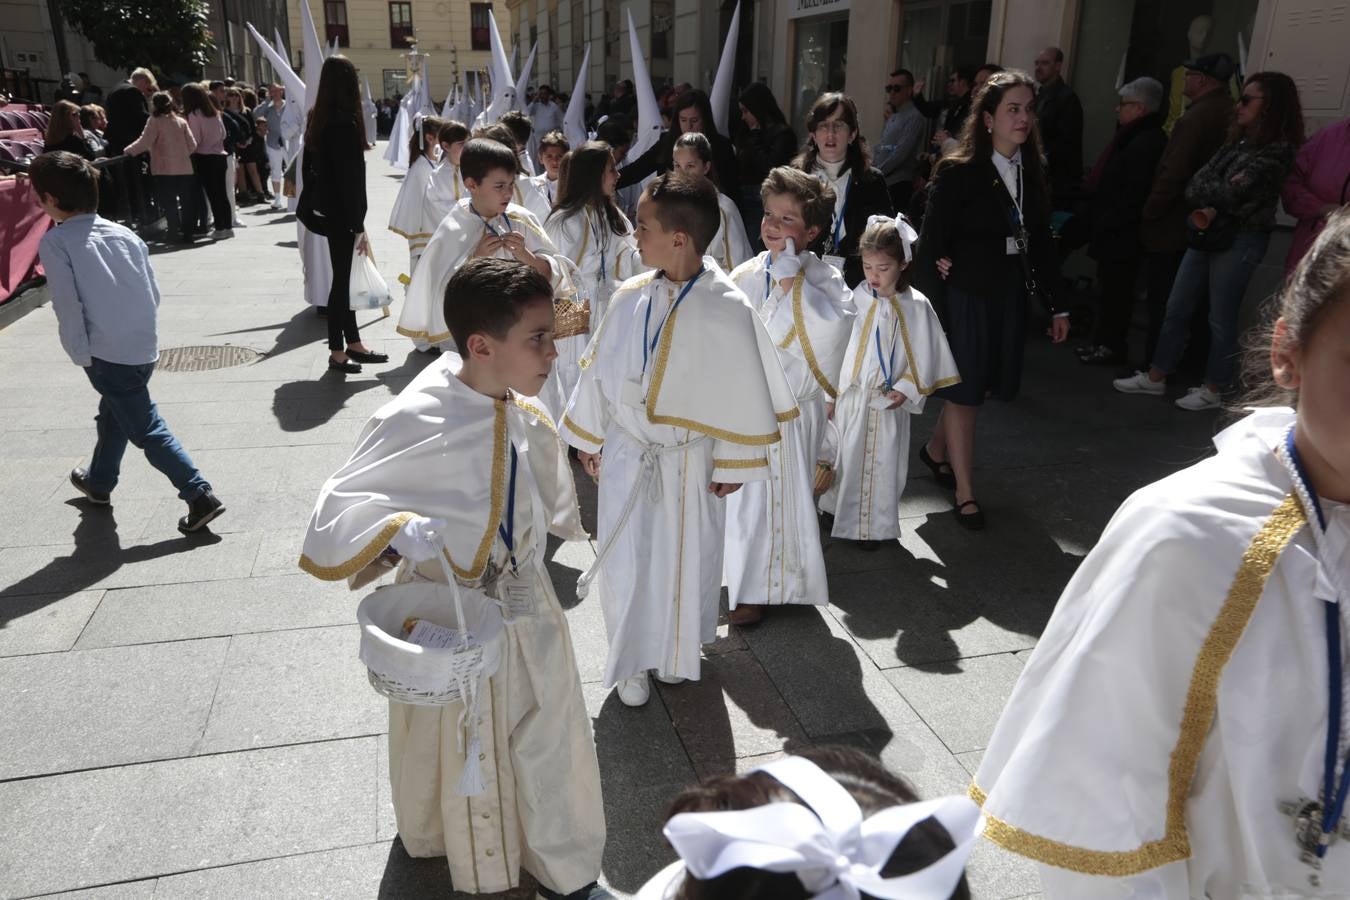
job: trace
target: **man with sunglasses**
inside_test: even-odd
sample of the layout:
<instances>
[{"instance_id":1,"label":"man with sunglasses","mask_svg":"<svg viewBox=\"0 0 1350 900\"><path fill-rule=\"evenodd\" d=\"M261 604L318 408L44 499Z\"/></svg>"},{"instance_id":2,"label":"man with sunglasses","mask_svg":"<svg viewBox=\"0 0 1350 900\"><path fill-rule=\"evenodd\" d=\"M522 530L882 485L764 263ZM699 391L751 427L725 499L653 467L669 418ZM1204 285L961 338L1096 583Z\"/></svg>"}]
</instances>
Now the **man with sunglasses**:
<instances>
[{"instance_id":1,"label":"man with sunglasses","mask_svg":"<svg viewBox=\"0 0 1350 900\"><path fill-rule=\"evenodd\" d=\"M898 69L889 76L885 89L887 100L893 111L887 120L874 154L874 165L884 174L894 209L902 213L907 209L917 171L919 156L927 129L927 119L914 103L915 81L913 74L905 69Z\"/></svg>"}]
</instances>

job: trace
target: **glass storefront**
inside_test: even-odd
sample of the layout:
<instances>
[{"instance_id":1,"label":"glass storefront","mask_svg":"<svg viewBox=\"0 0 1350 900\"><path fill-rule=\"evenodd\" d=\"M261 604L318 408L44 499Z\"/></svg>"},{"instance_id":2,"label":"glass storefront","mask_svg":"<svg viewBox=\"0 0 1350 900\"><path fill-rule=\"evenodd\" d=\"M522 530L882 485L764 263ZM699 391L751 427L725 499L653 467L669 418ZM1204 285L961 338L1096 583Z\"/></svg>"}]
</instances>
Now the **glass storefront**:
<instances>
[{"instance_id":1,"label":"glass storefront","mask_svg":"<svg viewBox=\"0 0 1350 900\"><path fill-rule=\"evenodd\" d=\"M795 24L795 51L791 122L803 122L818 95L828 91L841 91L845 89L846 49L848 25L848 14L816 17L797 20Z\"/></svg>"},{"instance_id":2,"label":"glass storefront","mask_svg":"<svg viewBox=\"0 0 1350 900\"><path fill-rule=\"evenodd\" d=\"M926 81L925 95L929 100L942 98L948 74L958 65L977 67L986 61L992 3L987 0L919 0L904 6L901 26L900 65L914 73L916 80Z\"/></svg>"}]
</instances>

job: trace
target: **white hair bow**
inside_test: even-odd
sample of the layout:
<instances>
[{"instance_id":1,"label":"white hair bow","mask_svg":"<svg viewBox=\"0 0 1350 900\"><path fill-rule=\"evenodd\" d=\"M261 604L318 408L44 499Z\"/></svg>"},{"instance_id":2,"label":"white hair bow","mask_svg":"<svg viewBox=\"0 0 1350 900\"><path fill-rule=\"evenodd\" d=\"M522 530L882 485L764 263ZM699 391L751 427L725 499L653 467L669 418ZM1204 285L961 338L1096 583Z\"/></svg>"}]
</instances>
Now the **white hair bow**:
<instances>
[{"instance_id":1,"label":"white hair bow","mask_svg":"<svg viewBox=\"0 0 1350 900\"><path fill-rule=\"evenodd\" d=\"M860 808L848 792L812 762L799 757L789 757L759 768L796 793L807 804L775 803L746 810L677 814L665 826L664 833L684 862L665 870L639 894L639 898L667 896L686 871L700 879L709 879L741 866L795 875L816 900L859 900L862 893L889 900L947 900L960 880L973 843L978 834L979 809L969 798L957 796L887 808L864 820ZM910 829L930 817L936 819L952 837L956 847L925 868L911 874L887 878L879 874Z\"/></svg>"},{"instance_id":2,"label":"white hair bow","mask_svg":"<svg viewBox=\"0 0 1350 900\"><path fill-rule=\"evenodd\" d=\"M874 223L882 223L894 225L899 234L906 263L912 261L912 246L918 239L919 235L905 219L899 216L893 218L885 215L870 215L865 226L870 228Z\"/></svg>"}]
</instances>

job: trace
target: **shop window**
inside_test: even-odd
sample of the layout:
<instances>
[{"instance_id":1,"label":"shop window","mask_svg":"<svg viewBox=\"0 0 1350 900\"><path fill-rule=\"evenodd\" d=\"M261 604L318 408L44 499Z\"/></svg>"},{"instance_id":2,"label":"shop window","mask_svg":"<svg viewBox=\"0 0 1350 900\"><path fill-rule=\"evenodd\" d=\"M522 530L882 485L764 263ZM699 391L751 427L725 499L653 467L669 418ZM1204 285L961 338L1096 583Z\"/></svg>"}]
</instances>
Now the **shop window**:
<instances>
[{"instance_id":1,"label":"shop window","mask_svg":"<svg viewBox=\"0 0 1350 900\"><path fill-rule=\"evenodd\" d=\"M470 3L471 49L477 51L487 51L491 49L490 30L491 26L489 16L492 7L492 3Z\"/></svg>"},{"instance_id":2,"label":"shop window","mask_svg":"<svg viewBox=\"0 0 1350 900\"><path fill-rule=\"evenodd\" d=\"M324 6L325 24L325 40L330 43L336 38L340 47L350 47L346 0L325 0Z\"/></svg>"}]
</instances>

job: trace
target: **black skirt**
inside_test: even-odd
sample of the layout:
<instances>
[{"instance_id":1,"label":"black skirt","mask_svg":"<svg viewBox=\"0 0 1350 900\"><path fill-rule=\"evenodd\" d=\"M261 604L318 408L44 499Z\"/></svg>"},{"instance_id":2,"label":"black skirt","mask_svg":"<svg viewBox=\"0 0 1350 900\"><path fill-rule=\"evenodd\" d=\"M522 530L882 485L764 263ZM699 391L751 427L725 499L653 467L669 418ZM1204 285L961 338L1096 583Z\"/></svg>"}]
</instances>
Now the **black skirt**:
<instances>
[{"instance_id":1,"label":"black skirt","mask_svg":"<svg viewBox=\"0 0 1350 900\"><path fill-rule=\"evenodd\" d=\"M981 406L987 396L1004 401L1014 400L1020 387L1026 332L1027 301L1023 287L1018 283L999 296L979 296L947 287L943 323L949 346L961 377L960 383L937 390L936 395L960 405Z\"/></svg>"}]
</instances>

